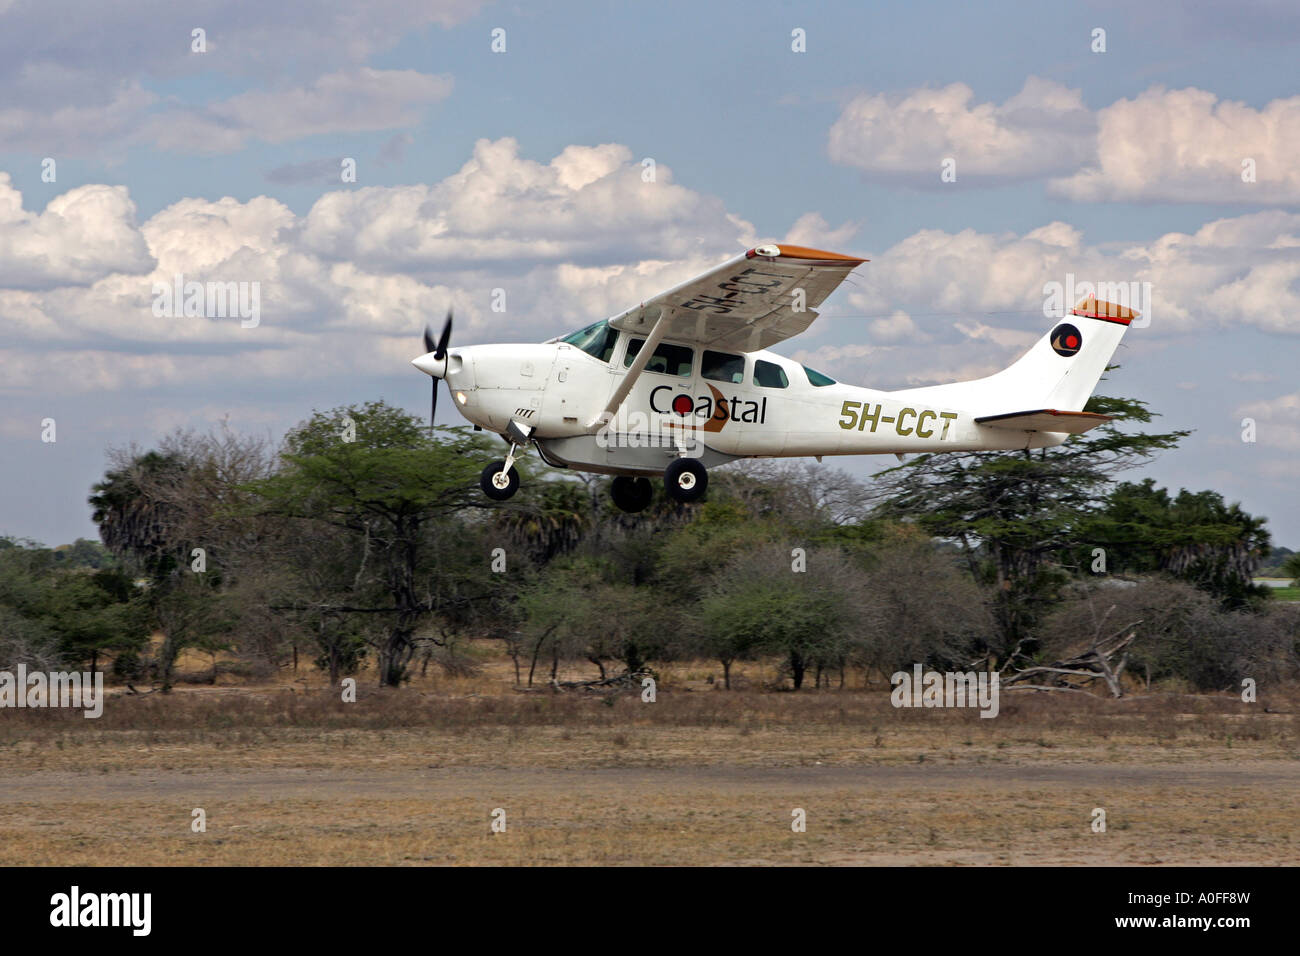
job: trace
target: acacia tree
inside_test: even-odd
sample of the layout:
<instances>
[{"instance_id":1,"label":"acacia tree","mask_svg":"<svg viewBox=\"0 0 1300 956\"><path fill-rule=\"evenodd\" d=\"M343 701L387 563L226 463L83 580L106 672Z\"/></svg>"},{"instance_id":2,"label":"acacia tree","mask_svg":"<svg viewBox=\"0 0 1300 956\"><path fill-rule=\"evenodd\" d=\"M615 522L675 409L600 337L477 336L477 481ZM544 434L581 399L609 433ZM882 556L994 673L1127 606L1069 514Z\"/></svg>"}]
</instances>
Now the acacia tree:
<instances>
[{"instance_id":1,"label":"acacia tree","mask_svg":"<svg viewBox=\"0 0 1300 956\"><path fill-rule=\"evenodd\" d=\"M1086 517L1101 508L1106 490L1116 474L1176 445L1188 431L1153 434L1125 431L1124 425L1149 423L1153 416L1140 401L1094 395L1085 410L1114 416L1115 421L1052 448L1003 452L966 452L923 455L879 474L877 516L915 521L927 534L956 543L973 575L989 592L997 636L986 650L998 657L1032 647L1032 630L1044 611L1054 603L1067 575L1059 557L1086 543Z\"/></svg>"},{"instance_id":2,"label":"acacia tree","mask_svg":"<svg viewBox=\"0 0 1300 956\"><path fill-rule=\"evenodd\" d=\"M465 428L440 428L436 437L416 418L381 401L318 412L288 433L277 474L249 485L256 513L310 526L327 526L351 539L350 552L356 557L347 586L314 603L315 612L327 615L375 615L383 624L383 639L379 642L380 684L399 686L416 651L415 632L430 616L462 613L473 598L474 582L486 587L490 576L486 554L469 558L452 552L461 541L464 528L451 520L454 515L487 505L478 488L478 472L489 454L484 441ZM287 609L303 611L306 604Z\"/></svg>"}]
</instances>

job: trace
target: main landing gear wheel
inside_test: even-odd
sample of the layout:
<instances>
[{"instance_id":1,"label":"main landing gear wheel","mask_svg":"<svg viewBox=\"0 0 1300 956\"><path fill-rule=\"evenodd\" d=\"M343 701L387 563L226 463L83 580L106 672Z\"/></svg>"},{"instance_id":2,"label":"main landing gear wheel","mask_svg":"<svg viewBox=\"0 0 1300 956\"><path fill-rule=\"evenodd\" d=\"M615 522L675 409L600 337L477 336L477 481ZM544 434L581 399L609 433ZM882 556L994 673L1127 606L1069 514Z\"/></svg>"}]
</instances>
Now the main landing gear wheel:
<instances>
[{"instance_id":1,"label":"main landing gear wheel","mask_svg":"<svg viewBox=\"0 0 1300 956\"><path fill-rule=\"evenodd\" d=\"M480 486L485 495L494 500L503 501L512 497L518 489L520 481L518 471L504 460L499 460L491 463L484 468L480 476Z\"/></svg>"},{"instance_id":2,"label":"main landing gear wheel","mask_svg":"<svg viewBox=\"0 0 1300 956\"><path fill-rule=\"evenodd\" d=\"M649 480L644 477L619 476L614 478L611 484L611 496L616 506L624 512L634 513L643 511L650 503L653 497L653 489Z\"/></svg>"},{"instance_id":3,"label":"main landing gear wheel","mask_svg":"<svg viewBox=\"0 0 1300 956\"><path fill-rule=\"evenodd\" d=\"M701 498L707 489L708 477L706 469L698 460L691 458L679 458L672 461L665 470L664 477L665 487L669 496L680 502L692 502Z\"/></svg>"}]
</instances>

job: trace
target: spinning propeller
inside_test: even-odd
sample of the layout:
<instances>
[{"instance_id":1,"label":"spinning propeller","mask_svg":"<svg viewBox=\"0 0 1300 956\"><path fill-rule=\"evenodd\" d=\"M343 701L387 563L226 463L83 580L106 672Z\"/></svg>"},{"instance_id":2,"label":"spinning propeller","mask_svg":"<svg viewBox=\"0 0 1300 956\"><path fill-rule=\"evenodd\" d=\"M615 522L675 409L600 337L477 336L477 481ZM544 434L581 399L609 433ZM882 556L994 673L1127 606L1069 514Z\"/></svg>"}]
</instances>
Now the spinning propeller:
<instances>
[{"instance_id":1,"label":"spinning propeller","mask_svg":"<svg viewBox=\"0 0 1300 956\"><path fill-rule=\"evenodd\" d=\"M427 324L423 336L424 345L427 353L432 353L435 360L441 361L446 358L448 344L452 328L452 310L449 308L443 328L435 343L431 329ZM438 377L432 377L431 409L430 416L430 429L432 433L436 413Z\"/></svg>"}]
</instances>

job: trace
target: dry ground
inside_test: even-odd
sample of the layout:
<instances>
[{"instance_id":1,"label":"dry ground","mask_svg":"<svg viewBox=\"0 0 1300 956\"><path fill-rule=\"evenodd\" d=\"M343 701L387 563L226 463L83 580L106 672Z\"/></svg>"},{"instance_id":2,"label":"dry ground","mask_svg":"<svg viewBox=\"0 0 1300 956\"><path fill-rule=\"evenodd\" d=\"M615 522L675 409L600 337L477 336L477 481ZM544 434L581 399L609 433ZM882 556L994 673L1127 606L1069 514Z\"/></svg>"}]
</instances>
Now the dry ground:
<instances>
[{"instance_id":1,"label":"dry ground","mask_svg":"<svg viewBox=\"0 0 1300 956\"><path fill-rule=\"evenodd\" d=\"M1294 693L1247 705L1231 698L1154 693L1121 701L1004 693L1001 716L989 721L972 712L893 709L882 689L788 693L712 690L683 672L665 676L657 702L508 691L495 678L436 682L384 693L362 684L357 704L341 704L335 691L290 686L183 688L171 695L112 698L98 721L65 711L0 711L0 864L1039 864L1295 864L1300 862L1300 704ZM1107 811L1107 832L1092 833L1089 824L1097 806ZM807 811L807 833L791 832L791 810ZM191 810L206 810L207 832L191 832ZM507 832L491 834L490 814L505 809Z\"/></svg>"}]
</instances>

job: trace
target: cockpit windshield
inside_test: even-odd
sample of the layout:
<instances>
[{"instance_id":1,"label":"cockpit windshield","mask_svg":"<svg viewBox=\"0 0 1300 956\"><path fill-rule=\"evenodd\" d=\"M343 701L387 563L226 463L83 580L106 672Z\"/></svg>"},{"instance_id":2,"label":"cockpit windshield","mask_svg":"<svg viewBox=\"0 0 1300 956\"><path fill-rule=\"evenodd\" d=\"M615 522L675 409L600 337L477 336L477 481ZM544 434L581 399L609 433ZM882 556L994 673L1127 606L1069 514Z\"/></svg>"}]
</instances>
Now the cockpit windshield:
<instances>
[{"instance_id":1,"label":"cockpit windshield","mask_svg":"<svg viewBox=\"0 0 1300 956\"><path fill-rule=\"evenodd\" d=\"M617 339L618 333L608 326L608 320L602 320L564 337L559 341L572 345L603 362L610 362Z\"/></svg>"}]
</instances>

